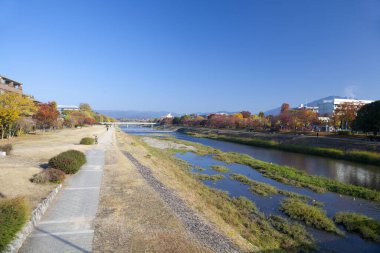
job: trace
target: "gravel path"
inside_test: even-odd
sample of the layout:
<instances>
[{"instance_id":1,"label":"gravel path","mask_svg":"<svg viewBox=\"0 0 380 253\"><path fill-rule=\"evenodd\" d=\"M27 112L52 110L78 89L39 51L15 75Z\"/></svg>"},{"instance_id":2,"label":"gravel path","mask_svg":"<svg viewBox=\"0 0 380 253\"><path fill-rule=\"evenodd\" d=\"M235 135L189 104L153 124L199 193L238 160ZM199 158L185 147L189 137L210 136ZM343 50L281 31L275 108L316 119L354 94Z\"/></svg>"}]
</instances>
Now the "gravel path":
<instances>
[{"instance_id":1,"label":"gravel path","mask_svg":"<svg viewBox=\"0 0 380 253\"><path fill-rule=\"evenodd\" d=\"M186 229L192 233L199 242L216 252L224 253L239 252L238 248L233 243L230 239L217 232L215 228L205 222L190 208L187 205L182 199L175 195L173 191L169 189L158 180L155 178L150 169L143 165L128 152L123 150L124 155L134 164L143 177L148 183L160 196L168 206L169 206L184 225Z\"/></svg>"}]
</instances>

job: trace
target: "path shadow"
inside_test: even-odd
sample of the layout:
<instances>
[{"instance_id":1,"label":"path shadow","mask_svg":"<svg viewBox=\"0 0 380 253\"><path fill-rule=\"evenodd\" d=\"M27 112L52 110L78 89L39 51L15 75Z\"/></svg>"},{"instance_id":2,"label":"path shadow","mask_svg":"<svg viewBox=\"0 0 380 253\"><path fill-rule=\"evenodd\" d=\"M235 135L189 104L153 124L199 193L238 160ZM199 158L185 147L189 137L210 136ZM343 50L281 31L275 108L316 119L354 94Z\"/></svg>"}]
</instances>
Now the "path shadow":
<instances>
[{"instance_id":1,"label":"path shadow","mask_svg":"<svg viewBox=\"0 0 380 253\"><path fill-rule=\"evenodd\" d=\"M0 191L0 198L5 198L6 196L2 193Z\"/></svg>"},{"instance_id":2,"label":"path shadow","mask_svg":"<svg viewBox=\"0 0 380 253\"><path fill-rule=\"evenodd\" d=\"M42 229L36 227L35 230L39 231L52 237L76 249L81 252L88 253L90 253L91 252L87 250L82 248L79 246L70 242L69 241L62 238L49 232Z\"/></svg>"}]
</instances>

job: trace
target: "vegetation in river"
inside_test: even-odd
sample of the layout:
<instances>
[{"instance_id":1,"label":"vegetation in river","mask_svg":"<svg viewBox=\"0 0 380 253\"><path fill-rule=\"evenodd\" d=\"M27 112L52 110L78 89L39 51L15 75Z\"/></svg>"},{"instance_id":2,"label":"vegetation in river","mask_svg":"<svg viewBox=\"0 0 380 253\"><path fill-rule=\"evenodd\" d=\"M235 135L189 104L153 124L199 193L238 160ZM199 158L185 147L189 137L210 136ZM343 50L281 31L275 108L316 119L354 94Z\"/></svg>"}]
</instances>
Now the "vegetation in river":
<instances>
[{"instance_id":1,"label":"vegetation in river","mask_svg":"<svg viewBox=\"0 0 380 253\"><path fill-rule=\"evenodd\" d=\"M297 242L297 244L301 246L300 247L305 249L306 252L311 251L315 249L315 243L314 239L306 230L301 224L296 223L292 223L286 220L286 219L279 216L271 215L268 220L269 220L270 224L278 231L284 234L286 234L290 236L293 240Z\"/></svg>"},{"instance_id":2,"label":"vegetation in river","mask_svg":"<svg viewBox=\"0 0 380 253\"><path fill-rule=\"evenodd\" d=\"M293 185L299 187L306 187L317 192L324 192L328 191L351 196L357 197L380 202L380 192L375 190L370 189L363 187L346 184L327 178L308 174L291 167L274 164L257 160L248 155L239 153L231 152L226 153L224 152L220 152L212 158L228 163L236 163L246 165L261 172L265 176L286 184Z\"/></svg>"},{"instance_id":3,"label":"vegetation in river","mask_svg":"<svg viewBox=\"0 0 380 253\"><path fill-rule=\"evenodd\" d=\"M293 239L289 234L279 232L272 226L264 215L260 213L253 202L243 197L235 198L229 197L227 193L207 187L196 179L195 181L190 169L192 167L186 162L180 159L174 158L169 150L163 150L151 147L139 140L139 137L133 136L132 138L138 142L152 154L150 162L162 164L166 168L165 176L168 180L172 177L167 177L166 173L175 173L175 182L187 193L195 193L197 197L193 201L197 199L202 202L206 203L206 210L201 207L197 206L197 209L207 213L214 212L217 216L221 218L223 222L215 222L220 226L224 226L223 223L226 223L231 228L239 234L238 238L243 238L249 242L252 247L250 251L257 252L261 251L292 252L305 252L305 248L303 245L310 243L308 242L302 243L298 240ZM204 150L200 151L205 154ZM231 235L231 231L227 233Z\"/></svg>"},{"instance_id":4,"label":"vegetation in river","mask_svg":"<svg viewBox=\"0 0 380 253\"><path fill-rule=\"evenodd\" d=\"M334 221L339 224L343 224L345 228L349 231L358 232L363 238L374 241L380 243L380 222L369 217L355 213L343 212L338 212L334 217Z\"/></svg>"},{"instance_id":5,"label":"vegetation in river","mask_svg":"<svg viewBox=\"0 0 380 253\"><path fill-rule=\"evenodd\" d=\"M223 179L224 177L223 175L219 174L210 175L206 174L194 173L193 175L198 179L203 181L207 180L216 181Z\"/></svg>"},{"instance_id":6,"label":"vegetation in river","mask_svg":"<svg viewBox=\"0 0 380 253\"><path fill-rule=\"evenodd\" d=\"M205 171L206 169L200 166L192 166L193 169L199 171Z\"/></svg>"},{"instance_id":7,"label":"vegetation in river","mask_svg":"<svg viewBox=\"0 0 380 253\"><path fill-rule=\"evenodd\" d=\"M256 138L247 138L227 136L223 135L207 134L201 134L197 133L195 137L200 137L204 138L215 139L230 142L237 143L254 146L261 147L276 149L292 152L299 153L308 154L326 157L346 160L369 164L380 165L380 154L376 152L362 151L345 151L340 149L328 148L314 147L310 146L296 145L282 144L278 142L271 140L264 140ZM187 134L190 132L186 132Z\"/></svg>"},{"instance_id":8,"label":"vegetation in river","mask_svg":"<svg viewBox=\"0 0 380 253\"><path fill-rule=\"evenodd\" d=\"M213 165L209 167L211 167L211 169L213 169L215 171L223 173L225 173L231 170L227 167L219 165Z\"/></svg>"},{"instance_id":9,"label":"vegetation in river","mask_svg":"<svg viewBox=\"0 0 380 253\"><path fill-rule=\"evenodd\" d=\"M336 233L337 234L342 235L343 233L337 228L332 220L328 218L323 210L315 206L310 205L300 200L292 198L287 198L281 202L281 206L280 209L291 218L305 222L306 224L314 227L318 229Z\"/></svg>"},{"instance_id":10,"label":"vegetation in river","mask_svg":"<svg viewBox=\"0 0 380 253\"><path fill-rule=\"evenodd\" d=\"M234 173L230 175L231 179L238 181L242 183L250 186L250 191L257 194L264 196L268 196L270 195L277 194L278 193L277 188L269 184L264 183L253 180L243 175Z\"/></svg>"}]
</instances>

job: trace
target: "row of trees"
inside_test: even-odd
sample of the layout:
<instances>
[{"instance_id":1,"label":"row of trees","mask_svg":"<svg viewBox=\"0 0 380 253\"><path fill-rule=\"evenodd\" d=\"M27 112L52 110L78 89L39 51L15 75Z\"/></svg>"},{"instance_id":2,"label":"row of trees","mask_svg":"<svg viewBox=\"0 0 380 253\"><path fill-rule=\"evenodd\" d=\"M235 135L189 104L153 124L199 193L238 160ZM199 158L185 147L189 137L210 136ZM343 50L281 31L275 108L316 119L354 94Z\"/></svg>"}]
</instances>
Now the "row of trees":
<instances>
[{"instance_id":1,"label":"row of trees","mask_svg":"<svg viewBox=\"0 0 380 253\"><path fill-rule=\"evenodd\" d=\"M85 103L80 105L80 109L75 111L64 111L62 116L58 111L56 102L40 103L35 103L31 98L14 93L5 93L0 95L0 129L1 139L30 132L39 129L43 130L54 129L65 127L72 127L95 124L99 122L108 121L113 121L113 119L103 115L96 113L91 109L90 105Z\"/></svg>"},{"instance_id":2,"label":"row of trees","mask_svg":"<svg viewBox=\"0 0 380 253\"><path fill-rule=\"evenodd\" d=\"M175 125L194 126L200 126L212 128L241 129L247 129L257 131L269 130L284 131L304 131L319 130L321 127L330 126L336 129L346 130L351 129L358 131L371 132L377 133L380 128L380 107L380 100L366 106L350 103L343 103L335 110L334 114L327 117L319 117L318 113L308 108L291 109L288 103L282 103L280 114L275 116L271 115L265 116L263 111L256 115L252 114L248 111L244 111L232 115L220 114L211 114L207 116L202 116L194 114L171 118L165 118L160 121L161 124L166 125L171 124ZM372 124L370 120L374 121Z\"/></svg>"}]
</instances>

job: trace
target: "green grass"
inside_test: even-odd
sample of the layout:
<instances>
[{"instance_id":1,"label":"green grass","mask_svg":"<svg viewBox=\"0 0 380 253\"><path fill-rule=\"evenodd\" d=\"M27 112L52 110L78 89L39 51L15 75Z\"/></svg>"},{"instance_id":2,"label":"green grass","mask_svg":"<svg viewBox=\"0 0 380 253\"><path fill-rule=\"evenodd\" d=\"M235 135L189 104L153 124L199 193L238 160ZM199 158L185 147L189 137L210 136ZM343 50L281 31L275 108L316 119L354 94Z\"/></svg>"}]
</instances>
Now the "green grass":
<instances>
[{"instance_id":1,"label":"green grass","mask_svg":"<svg viewBox=\"0 0 380 253\"><path fill-rule=\"evenodd\" d=\"M281 206L280 209L291 218L305 222L306 224L314 227L318 229L336 233L337 234L342 235L342 232L337 228L332 220L328 218L323 210L315 206L308 205L308 204L300 200L292 198L287 198L281 202Z\"/></svg>"},{"instance_id":2,"label":"green grass","mask_svg":"<svg viewBox=\"0 0 380 253\"><path fill-rule=\"evenodd\" d=\"M228 163L236 163L248 166L260 172L265 176L273 179L282 183L292 185L298 187L305 187L319 193L327 192L328 191L350 196L357 197L373 201L380 202L380 192L378 191L359 186L351 185L339 182L325 177L310 175L304 172L291 167L269 163L254 159L254 158L248 155L234 152L224 152L201 144L188 141L179 140L171 137L170 140L174 140L176 143L180 143L196 147L197 149L197 154L206 155L214 154L213 159L214 159Z\"/></svg>"},{"instance_id":3,"label":"green grass","mask_svg":"<svg viewBox=\"0 0 380 253\"><path fill-rule=\"evenodd\" d=\"M211 175L206 174L194 173L194 176L198 179L203 181L207 180L216 181L220 180L224 178L224 176L219 174Z\"/></svg>"},{"instance_id":4,"label":"green grass","mask_svg":"<svg viewBox=\"0 0 380 253\"><path fill-rule=\"evenodd\" d=\"M278 192L277 188L269 184L264 183L260 182L250 179L243 175L234 173L230 175L231 179L235 180L247 185L251 186L250 189L250 191L256 194L264 196L268 196L276 194L278 194Z\"/></svg>"},{"instance_id":5,"label":"green grass","mask_svg":"<svg viewBox=\"0 0 380 253\"><path fill-rule=\"evenodd\" d=\"M10 242L14 239L17 232L21 230L23 226L27 221L29 217L29 208L28 204L24 198L15 198L13 199L1 199L0 202L0 252L2 252Z\"/></svg>"},{"instance_id":6,"label":"green grass","mask_svg":"<svg viewBox=\"0 0 380 253\"><path fill-rule=\"evenodd\" d=\"M250 138L234 137L222 135L208 134L197 134L197 137L215 139L230 142L237 143L254 146L261 147L283 150L284 151L314 155L332 158L352 161L356 162L376 165L380 165L380 153L375 152L363 151L345 151L340 149L328 148L306 146L300 145L282 144L272 140L265 140L254 138Z\"/></svg>"},{"instance_id":7,"label":"green grass","mask_svg":"<svg viewBox=\"0 0 380 253\"><path fill-rule=\"evenodd\" d=\"M380 222L371 218L367 217L367 216L354 213L344 212L338 212L334 217L334 221L339 224L343 224L345 228L349 231L358 232L363 238L374 241L380 243Z\"/></svg>"},{"instance_id":8,"label":"green grass","mask_svg":"<svg viewBox=\"0 0 380 253\"><path fill-rule=\"evenodd\" d=\"M215 171L223 173L225 173L231 170L227 167L219 165L213 165L209 167L211 167L211 169L213 169Z\"/></svg>"},{"instance_id":9,"label":"green grass","mask_svg":"<svg viewBox=\"0 0 380 253\"><path fill-rule=\"evenodd\" d=\"M220 152L213 156L214 159L228 163L236 163L246 165L260 172L265 176L286 184L293 185L299 187L306 187L317 192L324 192L328 191L337 193L361 198L374 201L380 202L380 192L375 190L370 189L363 187L346 184L320 176L310 175L304 172L291 167L268 163L253 158L249 155L231 152L226 153Z\"/></svg>"},{"instance_id":10,"label":"green grass","mask_svg":"<svg viewBox=\"0 0 380 253\"><path fill-rule=\"evenodd\" d=\"M315 242L314 238L310 235L302 225L297 223L291 223L284 218L283 218L279 216L271 215L269 219L270 224L278 231L291 237L296 243L300 248L304 249L304 253L305 252L313 251L315 248Z\"/></svg>"},{"instance_id":11,"label":"green grass","mask_svg":"<svg viewBox=\"0 0 380 253\"><path fill-rule=\"evenodd\" d=\"M192 168L198 171L205 171L206 169L200 166L193 166Z\"/></svg>"}]
</instances>

